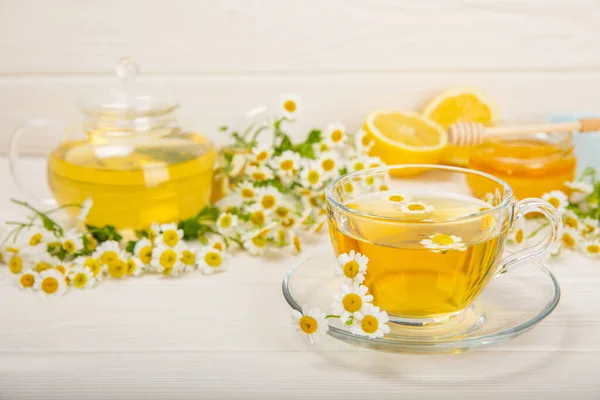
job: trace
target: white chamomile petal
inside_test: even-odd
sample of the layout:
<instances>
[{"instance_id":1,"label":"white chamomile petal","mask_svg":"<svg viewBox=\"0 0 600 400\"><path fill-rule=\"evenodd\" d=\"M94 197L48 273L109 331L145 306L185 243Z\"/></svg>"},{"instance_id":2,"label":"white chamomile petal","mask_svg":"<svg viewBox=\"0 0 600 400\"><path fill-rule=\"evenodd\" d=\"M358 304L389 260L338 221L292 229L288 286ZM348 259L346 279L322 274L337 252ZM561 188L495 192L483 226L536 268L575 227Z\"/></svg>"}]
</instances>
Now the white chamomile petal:
<instances>
[{"instance_id":1,"label":"white chamomile petal","mask_svg":"<svg viewBox=\"0 0 600 400\"><path fill-rule=\"evenodd\" d=\"M569 189L569 201L573 203L579 203L583 201L589 195L594 191L594 187L591 183L580 181L574 182L565 182L564 184L567 189Z\"/></svg>"},{"instance_id":2,"label":"white chamomile petal","mask_svg":"<svg viewBox=\"0 0 600 400\"><path fill-rule=\"evenodd\" d=\"M340 321L345 324L348 322L351 316L358 312L364 311L366 306L373 301L373 296L369 294L366 286L356 283L350 286L343 284L339 293L335 293L333 296L332 310L335 315L340 315Z\"/></svg>"},{"instance_id":3,"label":"white chamomile petal","mask_svg":"<svg viewBox=\"0 0 600 400\"><path fill-rule=\"evenodd\" d=\"M203 274L209 275L218 272L224 271L226 268L225 259L225 255L217 249L210 247L205 247L196 254L196 264Z\"/></svg>"},{"instance_id":4,"label":"white chamomile petal","mask_svg":"<svg viewBox=\"0 0 600 400\"><path fill-rule=\"evenodd\" d=\"M128 268L127 273L132 276L136 276L135 277L139 276L143 273L145 269L145 265L138 257L132 256L127 259L127 266Z\"/></svg>"},{"instance_id":5,"label":"white chamomile petal","mask_svg":"<svg viewBox=\"0 0 600 400\"><path fill-rule=\"evenodd\" d=\"M264 166L256 166L250 165L246 168L246 172L249 179L256 182L261 182L273 179L274 176L272 170Z\"/></svg>"},{"instance_id":6,"label":"white chamomile petal","mask_svg":"<svg viewBox=\"0 0 600 400\"><path fill-rule=\"evenodd\" d=\"M79 221L83 222L86 220L89 213L92 207L93 203L93 199L89 196L82 204L82 206L77 218Z\"/></svg>"},{"instance_id":7,"label":"white chamomile petal","mask_svg":"<svg viewBox=\"0 0 600 400\"><path fill-rule=\"evenodd\" d=\"M39 279L35 283L34 287L40 295L45 296L63 295L66 291L67 287L66 279L61 272L53 268L47 269L39 273Z\"/></svg>"},{"instance_id":8,"label":"white chamomile petal","mask_svg":"<svg viewBox=\"0 0 600 400\"><path fill-rule=\"evenodd\" d=\"M156 271L165 275L176 275L183 272L184 267L180 260L181 256L180 248L176 247L170 247L163 245L158 245L153 249L152 256L151 265L154 269Z\"/></svg>"},{"instance_id":9,"label":"white chamomile petal","mask_svg":"<svg viewBox=\"0 0 600 400\"><path fill-rule=\"evenodd\" d=\"M324 141L327 145L329 149L342 146L345 142L346 138L345 129L343 125L339 123L334 123L328 124L323 132Z\"/></svg>"},{"instance_id":10,"label":"white chamomile petal","mask_svg":"<svg viewBox=\"0 0 600 400\"><path fill-rule=\"evenodd\" d=\"M255 198L257 194L257 189L251 181L244 181L237 186L236 190L245 202L246 201L253 201Z\"/></svg>"},{"instance_id":11,"label":"white chamomile petal","mask_svg":"<svg viewBox=\"0 0 600 400\"><path fill-rule=\"evenodd\" d=\"M220 214L216 222L216 226L219 233L223 234L227 234L235 229L238 223L238 217L228 212L225 212Z\"/></svg>"},{"instance_id":12,"label":"white chamomile petal","mask_svg":"<svg viewBox=\"0 0 600 400\"><path fill-rule=\"evenodd\" d=\"M388 324L389 320L388 314L377 307L370 304L367 304L364 308L364 310L355 314L358 323L353 327L352 332L357 335L366 336L373 338L379 338L390 332L390 328Z\"/></svg>"},{"instance_id":13,"label":"white chamomile petal","mask_svg":"<svg viewBox=\"0 0 600 400\"><path fill-rule=\"evenodd\" d=\"M280 99L280 105L281 115L286 118L291 120L295 120L300 113L301 109L301 101L299 97L295 95L282 95Z\"/></svg>"},{"instance_id":14,"label":"white chamomile petal","mask_svg":"<svg viewBox=\"0 0 600 400\"><path fill-rule=\"evenodd\" d=\"M290 150L286 150L279 156L274 159L271 165L276 172L278 176L283 177L294 177L296 174L300 166L300 162L301 158L299 154Z\"/></svg>"},{"instance_id":15,"label":"white chamomile petal","mask_svg":"<svg viewBox=\"0 0 600 400\"><path fill-rule=\"evenodd\" d=\"M261 230L245 236L243 243L244 247L251 255L256 256L262 256L265 252L267 248L268 242L268 236L269 230Z\"/></svg>"},{"instance_id":16,"label":"white chamomile petal","mask_svg":"<svg viewBox=\"0 0 600 400\"><path fill-rule=\"evenodd\" d=\"M439 233L428 236L428 239L424 239L419 242L426 248L435 253L444 253L450 250L466 251L466 247L464 243L462 243L462 238L454 235L449 235L441 233Z\"/></svg>"},{"instance_id":17,"label":"white chamomile petal","mask_svg":"<svg viewBox=\"0 0 600 400\"><path fill-rule=\"evenodd\" d=\"M557 190L556 190L546 193L541 198L549 203L562 213L566 208L568 204L568 198L564 192Z\"/></svg>"},{"instance_id":18,"label":"white chamomile petal","mask_svg":"<svg viewBox=\"0 0 600 400\"><path fill-rule=\"evenodd\" d=\"M250 161L260 165L268 162L271 157L273 152L272 147L268 144L264 143L252 148Z\"/></svg>"},{"instance_id":19,"label":"white chamomile petal","mask_svg":"<svg viewBox=\"0 0 600 400\"><path fill-rule=\"evenodd\" d=\"M34 270L30 270L23 272L19 277L19 285L22 289L29 290L33 290L34 288L35 282L39 280L39 274Z\"/></svg>"},{"instance_id":20,"label":"white chamomile petal","mask_svg":"<svg viewBox=\"0 0 600 400\"><path fill-rule=\"evenodd\" d=\"M365 279L364 275L367 271L368 257L359 253L356 253L353 249L348 253L342 253L337 259L339 266L335 270L336 274L345 278L345 283L349 285L355 283L362 283Z\"/></svg>"},{"instance_id":21,"label":"white chamomile petal","mask_svg":"<svg viewBox=\"0 0 600 400\"><path fill-rule=\"evenodd\" d=\"M144 264L149 265L152 259L152 253L154 246L151 241L147 238L142 238L135 244L133 254L141 260Z\"/></svg>"},{"instance_id":22,"label":"white chamomile petal","mask_svg":"<svg viewBox=\"0 0 600 400\"><path fill-rule=\"evenodd\" d=\"M75 230L71 230L64 235L60 240L63 248L67 254L72 255L82 250L84 246L81 234Z\"/></svg>"},{"instance_id":23,"label":"white chamomile petal","mask_svg":"<svg viewBox=\"0 0 600 400\"><path fill-rule=\"evenodd\" d=\"M71 269L68 275L71 287L78 289L86 289L94 286L97 282L96 278L92 272L88 267L84 267L80 265L77 265Z\"/></svg>"},{"instance_id":24,"label":"white chamomile petal","mask_svg":"<svg viewBox=\"0 0 600 400\"><path fill-rule=\"evenodd\" d=\"M297 332L307 338L311 344L317 341L322 335L326 334L329 328L325 313L323 313L317 308L309 309L306 305L302 305L302 312L295 310L292 311L293 324Z\"/></svg>"}]
</instances>

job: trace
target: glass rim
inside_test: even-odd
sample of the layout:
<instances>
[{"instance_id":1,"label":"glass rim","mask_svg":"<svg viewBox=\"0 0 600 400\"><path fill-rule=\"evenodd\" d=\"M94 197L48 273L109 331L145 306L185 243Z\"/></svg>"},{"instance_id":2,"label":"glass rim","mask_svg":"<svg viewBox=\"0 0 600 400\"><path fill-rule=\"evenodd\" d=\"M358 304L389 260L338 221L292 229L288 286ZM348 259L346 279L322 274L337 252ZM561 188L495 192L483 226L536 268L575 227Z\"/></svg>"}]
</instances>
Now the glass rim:
<instances>
[{"instance_id":1,"label":"glass rim","mask_svg":"<svg viewBox=\"0 0 600 400\"><path fill-rule=\"evenodd\" d=\"M372 218L382 221L405 222L410 221L414 223L414 219L399 217L389 217L366 212L347 207L336 199L333 194L333 189L340 181L369 173L386 172L393 169L408 169L413 168L457 172L465 174L474 174L492 180L501 186L504 190L504 195L500 203L486 210L478 212L444 220L434 221L423 220L418 222L425 224L440 224L452 222L458 222L492 214L506 207L514 197L512 189L505 181L484 172L466 168L436 164L394 164L380 167L370 168L357 171L338 177L327 186L326 191L326 198L327 204L342 210L346 213L365 218Z\"/></svg>"}]
</instances>

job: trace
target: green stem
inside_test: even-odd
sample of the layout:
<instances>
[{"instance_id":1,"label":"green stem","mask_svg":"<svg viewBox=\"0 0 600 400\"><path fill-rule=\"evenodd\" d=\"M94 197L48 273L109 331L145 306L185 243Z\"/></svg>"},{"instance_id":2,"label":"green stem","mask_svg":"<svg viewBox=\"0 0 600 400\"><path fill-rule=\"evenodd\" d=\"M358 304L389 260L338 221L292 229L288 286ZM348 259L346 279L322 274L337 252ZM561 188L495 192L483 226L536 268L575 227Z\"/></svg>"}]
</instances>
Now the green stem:
<instances>
[{"instance_id":1,"label":"green stem","mask_svg":"<svg viewBox=\"0 0 600 400\"><path fill-rule=\"evenodd\" d=\"M47 215L66 208L73 207L83 208L83 205L79 203L69 203L53 209L46 211L45 214Z\"/></svg>"},{"instance_id":2,"label":"green stem","mask_svg":"<svg viewBox=\"0 0 600 400\"><path fill-rule=\"evenodd\" d=\"M544 228L548 226L548 223L544 223L531 233L527 236L528 239L534 237L538 233Z\"/></svg>"},{"instance_id":3,"label":"green stem","mask_svg":"<svg viewBox=\"0 0 600 400\"><path fill-rule=\"evenodd\" d=\"M336 318L340 318L340 316L338 315L326 315L325 319L326 318L327 319Z\"/></svg>"}]
</instances>

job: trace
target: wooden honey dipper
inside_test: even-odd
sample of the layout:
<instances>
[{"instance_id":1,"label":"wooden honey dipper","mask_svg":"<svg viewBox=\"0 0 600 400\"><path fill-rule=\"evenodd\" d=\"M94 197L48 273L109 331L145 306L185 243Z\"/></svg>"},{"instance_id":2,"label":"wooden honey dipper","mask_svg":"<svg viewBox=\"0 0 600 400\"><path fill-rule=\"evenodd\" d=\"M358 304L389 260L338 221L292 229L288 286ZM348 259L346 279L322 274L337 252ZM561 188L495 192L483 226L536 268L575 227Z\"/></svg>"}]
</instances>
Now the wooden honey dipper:
<instances>
[{"instance_id":1,"label":"wooden honey dipper","mask_svg":"<svg viewBox=\"0 0 600 400\"><path fill-rule=\"evenodd\" d=\"M538 124L515 126L484 127L482 124L473 122L459 122L452 125L448 128L448 143L457 146L472 146L480 143L486 138L507 136L543 132L567 132L578 131L582 133L596 131L600 130L600 118L591 118L589 119L582 119L576 122L554 123Z\"/></svg>"}]
</instances>

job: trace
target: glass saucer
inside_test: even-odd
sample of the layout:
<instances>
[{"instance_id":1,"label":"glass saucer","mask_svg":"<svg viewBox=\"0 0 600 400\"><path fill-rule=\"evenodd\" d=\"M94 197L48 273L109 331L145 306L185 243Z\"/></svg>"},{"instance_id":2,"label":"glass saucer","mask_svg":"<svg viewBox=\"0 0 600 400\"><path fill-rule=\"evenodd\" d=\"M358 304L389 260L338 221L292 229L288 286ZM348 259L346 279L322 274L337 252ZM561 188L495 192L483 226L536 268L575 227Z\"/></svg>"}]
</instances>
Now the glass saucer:
<instances>
[{"instance_id":1,"label":"glass saucer","mask_svg":"<svg viewBox=\"0 0 600 400\"><path fill-rule=\"evenodd\" d=\"M334 319L330 319L329 335L350 344L375 350L391 352L434 353L446 353L459 352L499 343L509 340L533 328L554 310L560 300L560 288L553 274L541 262L531 262L494 278L470 307L447 323L430 326L411 326L390 322L391 332L382 338L374 339L353 334L349 327ZM322 252L289 269L284 279L282 287L284 297L293 309L300 310L303 304L318 308L327 313L331 310L332 294L338 291L343 279L334 275L334 267L337 263L333 252Z\"/></svg>"}]
</instances>

